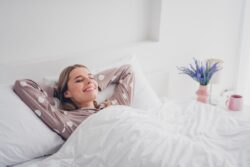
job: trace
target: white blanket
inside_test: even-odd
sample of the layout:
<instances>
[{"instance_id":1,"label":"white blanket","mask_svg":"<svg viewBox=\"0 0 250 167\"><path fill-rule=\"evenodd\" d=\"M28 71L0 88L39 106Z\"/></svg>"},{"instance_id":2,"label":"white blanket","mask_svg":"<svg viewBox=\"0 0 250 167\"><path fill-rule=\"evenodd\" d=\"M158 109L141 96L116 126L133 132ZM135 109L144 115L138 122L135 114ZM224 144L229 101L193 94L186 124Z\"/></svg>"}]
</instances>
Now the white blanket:
<instances>
[{"instance_id":1,"label":"white blanket","mask_svg":"<svg viewBox=\"0 0 250 167\"><path fill-rule=\"evenodd\" d=\"M81 124L57 153L38 163L31 165L33 167L39 166L42 167L62 167L66 166L79 167L159 167L208 167L250 167L250 121L240 121L231 117L223 111L211 106L196 102L192 102L185 110L171 103L167 103L160 108L147 112L123 106L113 106L103 110L96 114L90 117Z\"/></svg>"}]
</instances>

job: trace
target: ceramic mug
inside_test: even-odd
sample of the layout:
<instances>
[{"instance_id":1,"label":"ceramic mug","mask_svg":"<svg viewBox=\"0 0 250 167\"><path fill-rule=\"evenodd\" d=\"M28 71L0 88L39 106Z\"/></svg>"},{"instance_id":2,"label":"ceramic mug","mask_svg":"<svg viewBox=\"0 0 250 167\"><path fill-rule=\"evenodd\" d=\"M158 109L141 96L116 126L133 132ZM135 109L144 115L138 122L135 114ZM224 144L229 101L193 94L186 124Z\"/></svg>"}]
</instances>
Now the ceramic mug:
<instances>
[{"instance_id":1,"label":"ceramic mug","mask_svg":"<svg viewBox=\"0 0 250 167\"><path fill-rule=\"evenodd\" d=\"M242 108L243 102L243 98L242 96L237 94L233 94L233 96L232 94L226 102L226 106L227 105L229 110L234 111L240 111Z\"/></svg>"}]
</instances>

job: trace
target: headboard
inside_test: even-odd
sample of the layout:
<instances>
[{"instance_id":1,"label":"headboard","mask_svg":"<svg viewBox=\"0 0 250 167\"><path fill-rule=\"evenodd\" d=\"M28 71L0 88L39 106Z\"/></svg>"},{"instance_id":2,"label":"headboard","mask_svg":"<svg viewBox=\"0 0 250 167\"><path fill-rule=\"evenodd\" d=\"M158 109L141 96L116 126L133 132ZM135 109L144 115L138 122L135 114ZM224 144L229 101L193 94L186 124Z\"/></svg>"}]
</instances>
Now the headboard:
<instances>
[{"instance_id":1,"label":"headboard","mask_svg":"<svg viewBox=\"0 0 250 167\"><path fill-rule=\"evenodd\" d=\"M63 68L69 65L76 64L83 64L87 66L90 70L98 67L99 66L105 67L117 61L122 58L131 56L135 56L131 53L126 53L120 54L114 53L100 54L92 53L90 54L77 54L64 57L63 56L56 58L45 58L42 60L28 60L24 62L14 62L16 61L9 62L5 62L0 64L0 84L13 84L17 79L26 78L32 79L36 81L41 81L45 77L58 77ZM155 70L152 65L152 68L148 67L147 69L142 68L145 75L151 85L158 95L159 96L167 96L168 80L168 72L159 70ZM137 57L138 63L143 67L144 61L148 61L143 58Z\"/></svg>"}]
</instances>

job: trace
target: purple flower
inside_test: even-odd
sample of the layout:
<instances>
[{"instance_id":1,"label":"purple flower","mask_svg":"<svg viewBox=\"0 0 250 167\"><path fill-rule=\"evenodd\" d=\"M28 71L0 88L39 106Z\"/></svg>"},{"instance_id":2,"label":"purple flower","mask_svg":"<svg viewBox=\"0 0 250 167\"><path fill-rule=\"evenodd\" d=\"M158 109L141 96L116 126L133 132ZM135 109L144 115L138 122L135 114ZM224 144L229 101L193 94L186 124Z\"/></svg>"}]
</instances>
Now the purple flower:
<instances>
[{"instance_id":1,"label":"purple flower","mask_svg":"<svg viewBox=\"0 0 250 167\"><path fill-rule=\"evenodd\" d=\"M185 74L189 76L193 79L200 83L200 85L207 85L214 74L215 73L220 70L221 70L221 67L219 66L219 62L209 65L207 61L205 64L205 65L200 61L199 61L196 59L194 59L194 65L190 64L189 63L189 68L185 67L177 67L177 69L181 71L181 74Z\"/></svg>"}]
</instances>

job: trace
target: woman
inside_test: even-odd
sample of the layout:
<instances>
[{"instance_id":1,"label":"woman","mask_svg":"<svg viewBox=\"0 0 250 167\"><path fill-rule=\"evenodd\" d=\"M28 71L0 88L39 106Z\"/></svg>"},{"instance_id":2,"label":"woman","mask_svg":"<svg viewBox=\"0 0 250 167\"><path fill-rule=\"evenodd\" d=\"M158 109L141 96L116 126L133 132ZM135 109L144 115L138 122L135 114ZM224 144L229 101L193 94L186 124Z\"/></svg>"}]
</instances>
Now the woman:
<instances>
[{"instance_id":1,"label":"woman","mask_svg":"<svg viewBox=\"0 0 250 167\"><path fill-rule=\"evenodd\" d=\"M130 105L133 97L134 75L130 65L124 65L118 68L115 68L104 71L96 75L91 74L87 67L82 65L77 64L65 68L60 75L55 92L55 96L59 99L60 103L59 109L52 101L52 97L48 96L49 93L44 90L34 81L25 79L16 81L14 88L14 90L20 97L32 110L36 115L54 131L66 140L77 127L80 123L91 115L111 105ZM99 104L97 104L96 100L98 93L112 84L116 85L114 93L110 98Z\"/></svg>"}]
</instances>

